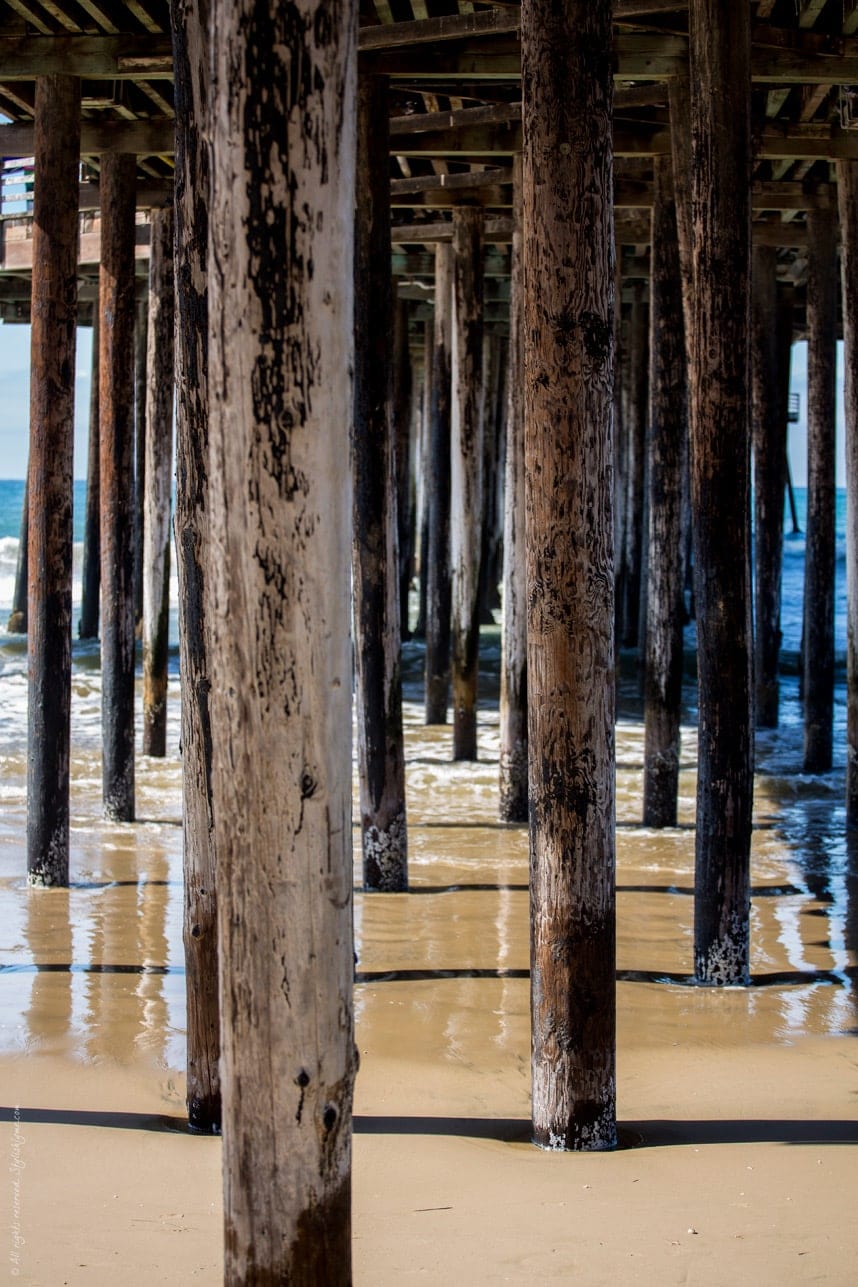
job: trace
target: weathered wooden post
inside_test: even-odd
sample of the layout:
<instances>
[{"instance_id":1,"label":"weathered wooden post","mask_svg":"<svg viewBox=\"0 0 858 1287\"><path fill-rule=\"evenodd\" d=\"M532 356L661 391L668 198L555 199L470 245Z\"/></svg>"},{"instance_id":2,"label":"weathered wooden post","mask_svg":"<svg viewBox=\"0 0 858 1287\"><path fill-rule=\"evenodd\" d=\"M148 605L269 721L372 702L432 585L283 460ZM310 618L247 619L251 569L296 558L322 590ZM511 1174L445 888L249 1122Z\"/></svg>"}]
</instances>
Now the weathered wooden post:
<instances>
[{"instance_id":1,"label":"weathered wooden post","mask_svg":"<svg viewBox=\"0 0 858 1287\"><path fill-rule=\"evenodd\" d=\"M97 303L93 310L91 377L88 437L86 503L84 526L81 614L78 625L78 634L81 639L97 638L99 621L100 575L100 491L99 428L99 310Z\"/></svg>"},{"instance_id":2,"label":"weathered wooden post","mask_svg":"<svg viewBox=\"0 0 858 1287\"><path fill-rule=\"evenodd\" d=\"M76 335L80 117L80 80L70 76L37 77L35 94L34 197L30 409L28 564L28 652L27 863L29 884L41 887L69 884L69 831L72 561L73 547L73 432Z\"/></svg>"},{"instance_id":3,"label":"weathered wooden post","mask_svg":"<svg viewBox=\"0 0 858 1287\"><path fill-rule=\"evenodd\" d=\"M807 333L808 397L807 409L808 469L804 609L802 661L804 706L804 772L826 772L832 767L834 683L835 482L835 410L837 295L837 230L836 213L833 202L827 207L808 211Z\"/></svg>"},{"instance_id":4,"label":"weathered wooden post","mask_svg":"<svg viewBox=\"0 0 858 1287\"><path fill-rule=\"evenodd\" d=\"M389 95L387 78L368 75L360 80L358 95L358 161L355 236L355 386L352 446L354 475L354 527L353 568L358 759L364 889L389 892L407 889L407 845L404 744L402 718L401 650L397 524L396 458L394 437L393 294L391 271L389 157Z\"/></svg>"},{"instance_id":5,"label":"weathered wooden post","mask_svg":"<svg viewBox=\"0 0 858 1287\"><path fill-rule=\"evenodd\" d=\"M426 724L444 724L447 720L450 678L451 599L450 544L451 422L452 387L451 380L453 263L452 246L439 242L436 247L434 317L427 454L426 495L428 542L426 566L425 679Z\"/></svg>"},{"instance_id":6,"label":"weathered wooden post","mask_svg":"<svg viewBox=\"0 0 858 1287\"><path fill-rule=\"evenodd\" d=\"M752 407L754 460L755 570L755 708L758 728L777 728L779 716L778 664L780 648L780 613L784 499L786 480L786 408L781 392L779 312L777 294L777 251L774 247L756 246L753 250L752 273L751 328Z\"/></svg>"},{"instance_id":7,"label":"weathered wooden post","mask_svg":"<svg viewBox=\"0 0 858 1287\"><path fill-rule=\"evenodd\" d=\"M528 818L527 669L527 618L525 520L525 486L523 318L524 300L522 235L522 163L519 155L514 158L513 173L514 220L511 259L510 309L510 338L507 374L507 417L504 518L503 621L500 708L499 815L502 821L523 822Z\"/></svg>"},{"instance_id":8,"label":"weathered wooden post","mask_svg":"<svg viewBox=\"0 0 858 1287\"><path fill-rule=\"evenodd\" d=\"M350 1283L351 1103L356 1064L352 996L351 717L350 567L352 506L348 433L352 417L353 297L357 5L323 9L311 0L285 6L274 0L216 0L212 7L212 238L209 275L212 577L214 806L217 821L222 1024L225 1275L227 1283Z\"/></svg>"},{"instance_id":9,"label":"weathered wooden post","mask_svg":"<svg viewBox=\"0 0 858 1287\"><path fill-rule=\"evenodd\" d=\"M412 440L415 420L413 378L409 340L409 309L407 299L397 299L395 305L393 352L394 378L394 404L398 565L399 569L400 631L402 639L410 639L409 600L413 564L415 532L414 517L413 457Z\"/></svg>"},{"instance_id":10,"label":"weathered wooden post","mask_svg":"<svg viewBox=\"0 0 858 1287\"><path fill-rule=\"evenodd\" d=\"M135 311L134 252L136 157L130 154L105 153L102 162L100 189L102 221L100 278L100 456L102 628L101 637L103 768L103 800L106 817L119 821L134 820L134 692L135 636L133 562L134 333Z\"/></svg>"},{"instance_id":11,"label":"weathered wooden post","mask_svg":"<svg viewBox=\"0 0 858 1287\"><path fill-rule=\"evenodd\" d=\"M842 309L844 342L845 452L847 499L846 551L847 583L847 743L846 804L847 822L853 826L858 825L858 162L839 162L837 168L838 197L841 240Z\"/></svg>"},{"instance_id":12,"label":"weathered wooden post","mask_svg":"<svg viewBox=\"0 0 858 1287\"><path fill-rule=\"evenodd\" d=\"M413 633L414 637L426 640L427 604L427 575L429 540L428 501L429 477L428 460L429 428L431 417L431 389L434 346L434 317L423 324L424 356L421 387L419 393L419 432L416 456L415 540L416 568L418 572L418 611ZM446 693L445 689L444 710L446 719ZM424 662L424 680L426 677L426 666Z\"/></svg>"},{"instance_id":13,"label":"weathered wooden post","mask_svg":"<svg viewBox=\"0 0 858 1287\"><path fill-rule=\"evenodd\" d=\"M143 613L143 562L146 460L146 425L148 336L147 301L141 300L136 305L134 335L134 456L133 483L134 491L133 514L134 598L135 636L141 632Z\"/></svg>"},{"instance_id":14,"label":"weathered wooden post","mask_svg":"<svg viewBox=\"0 0 858 1287\"><path fill-rule=\"evenodd\" d=\"M19 531L19 539L12 604L7 626L8 633L26 634L27 628L28 568L29 524L29 462L28 464Z\"/></svg>"},{"instance_id":15,"label":"weathered wooden post","mask_svg":"<svg viewBox=\"0 0 858 1287\"><path fill-rule=\"evenodd\" d=\"M687 379L679 255L671 161L665 156L654 159L654 191L650 309L650 416L648 484L648 579L645 666L645 750L643 823L649 827L676 826L679 771L681 688L682 684L684 555L682 521L683 478L687 460Z\"/></svg>"},{"instance_id":16,"label":"weathered wooden post","mask_svg":"<svg viewBox=\"0 0 858 1287\"><path fill-rule=\"evenodd\" d=\"M638 646L643 570L646 443L647 438L649 309L644 297L644 283L636 280L634 286L628 333L628 396L624 426L626 434L626 502L624 572L623 644L633 647Z\"/></svg>"},{"instance_id":17,"label":"weathered wooden post","mask_svg":"<svg viewBox=\"0 0 858 1287\"><path fill-rule=\"evenodd\" d=\"M171 11L176 112L175 236L177 401L176 406L176 510L175 529L179 599L183 797L184 940L187 1007L187 1105L190 1126L206 1133L221 1127L220 1038L215 821L212 800L212 748L210 647L206 588L209 552L209 474L208 311L207 272L210 193L209 102L210 6L208 0L173 0Z\"/></svg>"},{"instance_id":18,"label":"weathered wooden post","mask_svg":"<svg viewBox=\"0 0 858 1287\"><path fill-rule=\"evenodd\" d=\"M480 208L460 207L453 211L453 248L454 282L452 365L450 560L452 585L451 660L453 716L453 760L475 760L477 756L477 691L479 641L478 602L482 517L482 419L481 412L483 369L483 212Z\"/></svg>"},{"instance_id":19,"label":"weathered wooden post","mask_svg":"<svg viewBox=\"0 0 858 1287\"><path fill-rule=\"evenodd\" d=\"M174 218L172 204L162 209L154 208L150 212L151 240L149 283L146 406L145 416L143 566L143 754L162 757L166 754L168 653L169 641L170 531L173 439L175 289L173 265Z\"/></svg>"},{"instance_id":20,"label":"weathered wooden post","mask_svg":"<svg viewBox=\"0 0 858 1287\"><path fill-rule=\"evenodd\" d=\"M528 672L531 848L531 979L534 1142L552 1149L608 1149L615 1146L614 650L612 464L614 252L612 126L612 41L610 0L572 0L560 7L543 0L525 0L522 9L523 120L524 134L523 191L525 418L527 489Z\"/></svg>"},{"instance_id":21,"label":"weathered wooden post","mask_svg":"<svg viewBox=\"0 0 858 1287\"><path fill-rule=\"evenodd\" d=\"M749 967L749 868L753 788L752 653L750 553L749 310L750 230L750 9L745 0L692 0L690 7L691 191L695 276L690 343L691 490L698 642L699 733L695 906L695 977L703 984L746 984Z\"/></svg>"}]
</instances>

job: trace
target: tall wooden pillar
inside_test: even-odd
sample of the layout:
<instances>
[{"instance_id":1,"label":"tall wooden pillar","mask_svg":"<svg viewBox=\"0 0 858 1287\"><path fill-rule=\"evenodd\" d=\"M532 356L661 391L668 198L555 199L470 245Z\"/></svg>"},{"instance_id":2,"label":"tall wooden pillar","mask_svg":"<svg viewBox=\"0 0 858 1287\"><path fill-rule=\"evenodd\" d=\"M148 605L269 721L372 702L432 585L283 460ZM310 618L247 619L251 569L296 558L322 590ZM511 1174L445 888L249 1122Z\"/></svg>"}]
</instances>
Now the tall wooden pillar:
<instances>
[{"instance_id":1,"label":"tall wooden pillar","mask_svg":"<svg viewBox=\"0 0 858 1287\"><path fill-rule=\"evenodd\" d=\"M572 0L560 7L543 0L525 0L522 10L524 164L523 169L524 324L531 857L531 995L534 1140L545 1149L610 1149L616 1144L615 1040L614 661L612 447L614 262L612 122L612 33L610 0Z\"/></svg>"},{"instance_id":2,"label":"tall wooden pillar","mask_svg":"<svg viewBox=\"0 0 858 1287\"><path fill-rule=\"evenodd\" d=\"M435 295L426 478L428 541L426 568L425 677L426 724L446 724L449 697L451 609L450 550L451 422L452 387L451 382L453 258L451 245L438 242L435 254Z\"/></svg>"},{"instance_id":3,"label":"tall wooden pillar","mask_svg":"<svg viewBox=\"0 0 858 1287\"><path fill-rule=\"evenodd\" d=\"M146 416L148 381L147 376L148 342L148 306L145 300L137 303L135 320L134 341L134 503L133 520L134 582L134 605L135 633L139 633L143 616L143 562L146 461Z\"/></svg>"},{"instance_id":4,"label":"tall wooden pillar","mask_svg":"<svg viewBox=\"0 0 858 1287\"><path fill-rule=\"evenodd\" d=\"M687 453L687 379L678 242L671 159L659 156L654 163L655 190L653 211L650 310L650 416L648 484L648 575L645 684L645 755L643 821L646 826L676 826L680 743L680 717L682 680L684 557L682 521L682 492Z\"/></svg>"},{"instance_id":5,"label":"tall wooden pillar","mask_svg":"<svg viewBox=\"0 0 858 1287\"><path fill-rule=\"evenodd\" d=\"M752 403L753 417L755 545L755 703L757 727L776 728L779 716L779 692L778 669L781 636L780 613L784 499L786 480L786 405L781 395L781 363L776 269L778 252L773 247L757 246L753 249L751 319Z\"/></svg>"},{"instance_id":6,"label":"tall wooden pillar","mask_svg":"<svg viewBox=\"0 0 858 1287\"><path fill-rule=\"evenodd\" d=\"M358 760L364 889L396 892L407 888L407 847L404 750L402 715L401 653L393 392L393 293L391 273L389 158L389 96L387 79L369 75L360 79L358 94L358 163L355 238L355 388L353 434L354 484L354 543L353 562Z\"/></svg>"},{"instance_id":7,"label":"tall wooden pillar","mask_svg":"<svg viewBox=\"0 0 858 1287\"><path fill-rule=\"evenodd\" d=\"M27 606L29 577L28 572L29 522L29 462L25 481L24 492L19 530L19 540L16 563L16 568L11 609L7 627L9 633L25 634L27 630Z\"/></svg>"},{"instance_id":8,"label":"tall wooden pillar","mask_svg":"<svg viewBox=\"0 0 858 1287\"><path fill-rule=\"evenodd\" d=\"M450 534L452 592L451 666L453 713L453 760L475 760L477 756L477 689L479 641L479 574L482 528L482 505L483 283L483 212L479 208L461 207L453 211L454 306L453 313L451 451L451 511Z\"/></svg>"},{"instance_id":9,"label":"tall wooden pillar","mask_svg":"<svg viewBox=\"0 0 858 1287\"><path fill-rule=\"evenodd\" d=\"M93 312L91 379L88 436L87 477L82 570L82 594L78 633L81 639L97 638L99 621L100 577L100 497L99 422L99 307L94 307Z\"/></svg>"},{"instance_id":10,"label":"tall wooden pillar","mask_svg":"<svg viewBox=\"0 0 858 1287\"><path fill-rule=\"evenodd\" d=\"M217 906L216 831L212 800L213 735L210 703L212 690L207 585L211 542L209 532L209 483L208 294L207 290L208 224L211 185L208 119L211 14L209 0L175 0L171 7L176 108L175 245L176 309L176 505L175 536L179 590L179 621L183 815L184 941L187 1008L187 1105L190 1127L208 1133L221 1127L220 1048Z\"/></svg>"},{"instance_id":11,"label":"tall wooden pillar","mask_svg":"<svg viewBox=\"0 0 858 1287\"><path fill-rule=\"evenodd\" d=\"M750 12L746 0L693 0L690 6L691 202L694 218L695 283L690 340L691 491L698 643L699 733L695 906L695 976L703 984L747 983L749 964L749 868L753 788L752 655L750 551L749 310L750 229Z\"/></svg>"},{"instance_id":12,"label":"tall wooden pillar","mask_svg":"<svg viewBox=\"0 0 858 1287\"><path fill-rule=\"evenodd\" d=\"M804 708L804 771L811 773L828 771L832 766L834 678L835 477L835 415L837 271L836 211L833 207L808 211L807 331L808 335L808 473L803 645L802 656Z\"/></svg>"},{"instance_id":13,"label":"tall wooden pillar","mask_svg":"<svg viewBox=\"0 0 858 1287\"><path fill-rule=\"evenodd\" d=\"M350 570L352 497L349 442L354 306L356 4L320 11L314 0L285 5L276 0L215 0L212 9L212 190L209 288L212 572L214 808L217 821L222 1025L225 1282L350 1284L351 1104L356 1062L352 998L351 709Z\"/></svg>"},{"instance_id":14,"label":"tall wooden pillar","mask_svg":"<svg viewBox=\"0 0 858 1287\"><path fill-rule=\"evenodd\" d=\"M841 241L842 305L844 345L845 421L845 455L847 498L846 551L847 587L847 744L846 803L847 823L858 826L858 162L838 162L837 173Z\"/></svg>"},{"instance_id":15,"label":"tall wooden pillar","mask_svg":"<svg viewBox=\"0 0 858 1287\"><path fill-rule=\"evenodd\" d=\"M521 158L519 154L514 160L514 217L511 259L510 310L510 337L507 376L507 417L504 510L503 619L500 707L500 757L499 761L500 817L502 821L525 822L528 816L527 674L527 624L525 514L525 485L523 321L524 297L522 237L522 179Z\"/></svg>"},{"instance_id":16,"label":"tall wooden pillar","mask_svg":"<svg viewBox=\"0 0 858 1287\"><path fill-rule=\"evenodd\" d=\"M431 416L431 392L434 345L434 317L423 324L423 349L424 353L422 383L419 393L419 434L417 448L417 458L419 465L416 478L415 515L415 542L416 568L419 572L418 583L418 610L413 635L426 640L427 603L427 575L429 540L428 505L428 455L429 427ZM446 717L446 696L444 707Z\"/></svg>"},{"instance_id":17,"label":"tall wooden pillar","mask_svg":"<svg viewBox=\"0 0 858 1287\"><path fill-rule=\"evenodd\" d=\"M149 283L146 408L145 417L143 566L143 754L162 757L166 754L168 649L169 645L170 529L173 440L175 287L173 264L174 217L171 205L151 211L151 249Z\"/></svg>"},{"instance_id":18,"label":"tall wooden pillar","mask_svg":"<svg viewBox=\"0 0 858 1287\"><path fill-rule=\"evenodd\" d=\"M648 403L648 351L649 311L644 296L644 284L638 280L633 287L633 297L628 332L628 396L624 426L626 433L626 501L624 575L623 644L634 647L638 645L643 569L645 493Z\"/></svg>"},{"instance_id":19,"label":"tall wooden pillar","mask_svg":"<svg viewBox=\"0 0 858 1287\"><path fill-rule=\"evenodd\" d=\"M406 299L397 299L395 305L393 354L394 376L394 412L398 563L399 571L400 631L403 639L410 639L409 604L415 540L413 467L414 401L413 377L409 341L409 305Z\"/></svg>"},{"instance_id":20,"label":"tall wooden pillar","mask_svg":"<svg viewBox=\"0 0 858 1287\"><path fill-rule=\"evenodd\" d=\"M28 535L28 662L29 680L27 782L27 863L29 883L40 887L69 884L69 835L73 458L74 391L77 307L78 185L80 133L80 80L73 77L47 76L36 79L34 165L35 174L33 240Z\"/></svg>"},{"instance_id":21,"label":"tall wooden pillar","mask_svg":"<svg viewBox=\"0 0 858 1287\"><path fill-rule=\"evenodd\" d=\"M134 692L135 636L133 559L134 340L135 306L134 252L136 156L110 153L103 156L100 185L102 216L100 283L100 454L102 623L101 646L102 678L103 792L105 816L118 821L134 820Z\"/></svg>"}]
</instances>

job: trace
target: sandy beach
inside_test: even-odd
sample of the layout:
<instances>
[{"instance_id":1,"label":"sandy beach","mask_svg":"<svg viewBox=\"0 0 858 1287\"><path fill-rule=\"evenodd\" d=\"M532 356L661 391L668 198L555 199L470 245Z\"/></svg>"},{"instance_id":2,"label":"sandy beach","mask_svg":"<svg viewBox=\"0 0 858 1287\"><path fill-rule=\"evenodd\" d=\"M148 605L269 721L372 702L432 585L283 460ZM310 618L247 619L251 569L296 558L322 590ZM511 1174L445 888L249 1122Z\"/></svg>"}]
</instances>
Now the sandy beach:
<instances>
[{"instance_id":1,"label":"sandy beach","mask_svg":"<svg viewBox=\"0 0 858 1287\"><path fill-rule=\"evenodd\" d=\"M496 823L497 712L482 711L479 765L451 765L448 729L422 727L419 706L408 704L411 894L355 896L357 1034L362 1064L356 1088L353 1185L354 1274L357 1284L538 1282L723 1284L852 1283L858 1242L853 1210L858 1158L858 1055L854 990L856 883L838 812L841 774L813 783L797 776L758 776L753 856L753 987L720 991L689 987L693 902L694 734L685 729L679 828L659 834L639 827L642 726L628 719L618 726L618 1095L621 1148L611 1155L556 1155L530 1145L526 830ZM215 1284L222 1275L220 1140L190 1136L184 1127L184 998L178 756L169 759L138 762L139 823L125 827L101 821L96 751L75 756L72 886L70 891L27 890L24 878L23 760L5 756L0 858L3 940L0 955L0 1122L5 1272L28 1284ZM794 828L810 806L831 824L815 823L818 851L799 850ZM76 704L91 702L95 674L78 680Z\"/></svg>"}]
</instances>

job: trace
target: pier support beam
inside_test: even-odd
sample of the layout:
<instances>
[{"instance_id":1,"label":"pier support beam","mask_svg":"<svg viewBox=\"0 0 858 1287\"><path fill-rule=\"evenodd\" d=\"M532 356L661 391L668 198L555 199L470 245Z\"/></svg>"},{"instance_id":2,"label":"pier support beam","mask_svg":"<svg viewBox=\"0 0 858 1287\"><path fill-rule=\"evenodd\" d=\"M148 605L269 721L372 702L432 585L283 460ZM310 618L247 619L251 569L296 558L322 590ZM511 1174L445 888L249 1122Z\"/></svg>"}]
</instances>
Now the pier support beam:
<instances>
[{"instance_id":1,"label":"pier support beam","mask_svg":"<svg viewBox=\"0 0 858 1287\"><path fill-rule=\"evenodd\" d=\"M19 540L12 603L7 628L9 633L27 634L28 565L29 525L29 462L26 476L19 531Z\"/></svg>"},{"instance_id":2,"label":"pier support beam","mask_svg":"<svg viewBox=\"0 0 858 1287\"><path fill-rule=\"evenodd\" d=\"M451 587L450 561L451 379L453 264L452 246L438 242L435 253L435 296L431 372L427 369L429 384L429 416L425 482L428 537L426 565L422 573L426 576L425 665L426 724L446 724L448 711L450 676Z\"/></svg>"},{"instance_id":3,"label":"pier support beam","mask_svg":"<svg viewBox=\"0 0 858 1287\"><path fill-rule=\"evenodd\" d=\"M134 447L134 344L135 298L134 261L136 156L110 153L103 157L100 185L102 220L100 281L100 448L102 628L101 643L102 685L103 795L105 816L119 822L134 819L134 680L135 656L133 451Z\"/></svg>"},{"instance_id":4,"label":"pier support beam","mask_svg":"<svg viewBox=\"0 0 858 1287\"><path fill-rule=\"evenodd\" d=\"M543 0L525 0L522 8L523 124L523 227L525 302L525 419L527 495L528 666L531 824L531 978L533 1125L535 1143L551 1149L609 1149L616 1145L615 1022L614 642L612 472L614 252L612 126L612 37L610 0L572 0L560 7Z\"/></svg>"},{"instance_id":5,"label":"pier support beam","mask_svg":"<svg viewBox=\"0 0 858 1287\"><path fill-rule=\"evenodd\" d=\"M389 137L389 95L386 77L361 77L358 93L358 163L355 238L355 387L353 437L354 485L354 533L353 564L358 762L364 889L398 892L407 888L407 845L401 669L401 653L395 452L393 344L394 327L390 235Z\"/></svg>"},{"instance_id":6,"label":"pier support beam","mask_svg":"<svg viewBox=\"0 0 858 1287\"><path fill-rule=\"evenodd\" d=\"M699 731L695 898L695 976L703 984L740 984L749 981L749 869L753 788L752 651L750 552L749 305L750 239L750 10L745 0L693 0L690 6L691 204L694 216L695 283L690 341L691 490L698 642Z\"/></svg>"},{"instance_id":7,"label":"pier support beam","mask_svg":"<svg viewBox=\"0 0 858 1287\"><path fill-rule=\"evenodd\" d=\"M839 162L837 170L839 213L842 249L841 256L845 394L845 451L847 502L846 548L847 594L847 742L846 803L847 823L858 826L858 162Z\"/></svg>"},{"instance_id":8,"label":"pier support beam","mask_svg":"<svg viewBox=\"0 0 858 1287\"><path fill-rule=\"evenodd\" d=\"M835 477L835 409L837 294L837 215L833 207L808 211L807 351L808 377L808 474L803 641L802 658L804 710L804 771L810 773L828 772L832 767L834 682Z\"/></svg>"},{"instance_id":9,"label":"pier support beam","mask_svg":"<svg viewBox=\"0 0 858 1287\"><path fill-rule=\"evenodd\" d=\"M753 249L751 317L751 351L754 467L755 563L755 693L756 725L761 728L777 728L779 715L779 691L778 668L781 635L780 622L784 500L786 481L786 406L782 393L779 315L776 278L777 250L759 245Z\"/></svg>"},{"instance_id":10,"label":"pier support beam","mask_svg":"<svg viewBox=\"0 0 858 1287\"><path fill-rule=\"evenodd\" d=\"M479 576L482 535L483 426L482 421L483 379L483 212L479 208L461 207L453 211L454 298L453 311L451 469L451 513L450 536L452 587L451 658L453 715L453 760L477 760L477 695L479 640Z\"/></svg>"},{"instance_id":11,"label":"pier support beam","mask_svg":"<svg viewBox=\"0 0 858 1287\"><path fill-rule=\"evenodd\" d=\"M28 560L28 649L27 864L29 884L43 887L69 884L69 832L74 391L77 306L78 181L80 134L80 80L71 77L47 76L36 79L30 414Z\"/></svg>"},{"instance_id":12,"label":"pier support beam","mask_svg":"<svg viewBox=\"0 0 858 1287\"><path fill-rule=\"evenodd\" d=\"M643 820L645 826L667 827L676 826L679 770L683 639L684 550L682 516L683 481L687 459L687 377L676 212L670 158L655 158L650 307L650 432L648 436L648 575L645 682L645 752Z\"/></svg>"},{"instance_id":13,"label":"pier support beam","mask_svg":"<svg viewBox=\"0 0 858 1287\"><path fill-rule=\"evenodd\" d=\"M502 821L525 822L528 816L527 667L527 601L526 597L525 486L523 317L524 303L521 196L522 192L521 155L514 158L514 221L511 258L510 335L507 381L507 422L504 501L503 624L500 703L499 814Z\"/></svg>"},{"instance_id":14,"label":"pier support beam","mask_svg":"<svg viewBox=\"0 0 858 1287\"><path fill-rule=\"evenodd\" d=\"M171 7L176 111L175 258L177 324L176 335L176 505L175 536L179 590L179 630L181 683L184 915L183 929L187 1007L187 1107L190 1127L207 1133L221 1130L220 1039L217 908L216 833L212 799L212 748L210 638L207 598L210 549L209 523L208 240L211 179L208 122L211 13L209 0L175 0Z\"/></svg>"},{"instance_id":15,"label":"pier support beam","mask_svg":"<svg viewBox=\"0 0 858 1287\"><path fill-rule=\"evenodd\" d=\"M414 468L415 407L413 374L409 344L409 307L407 299L394 299L394 407L398 565L399 571L400 631L403 639L410 639L409 605L415 543Z\"/></svg>"},{"instance_id":16,"label":"pier support beam","mask_svg":"<svg viewBox=\"0 0 858 1287\"><path fill-rule=\"evenodd\" d=\"M146 300L136 303L134 343L134 480L133 535L134 565L134 610L135 636L139 636L142 629L144 591L143 586L144 577L143 566L144 557L145 495L146 462L145 457L147 436L146 425L148 387L147 369L148 355L148 306Z\"/></svg>"},{"instance_id":17,"label":"pier support beam","mask_svg":"<svg viewBox=\"0 0 858 1287\"><path fill-rule=\"evenodd\" d=\"M143 581L143 754L160 757L166 755L168 650L169 646L170 527L173 441L175 288L173 265L174 218L172 205L161 209L153 208L150 215L151 241L149 284L144 470Z\"/></svg>"},{"instance_id":18,"label":"pier support beam","mask_svg":"<svg viewBox=\"0 0 858 1287\"><path fill-rule=\"evenodd\" d=\"M99 310L96 306L93 310L91 378L88 437L87 474L83 548L81 612L78 625L78 634L80 639L93 639L98 637L100 588L100 478L99 433Z\"/></svg>"},{"instance_id":19,"label":"pier support beam","mask_svg":"<svg viewBox=\"0 0 858 1287\"><path fill-rule=\"evenodd\" d=\"M644 536L648 400L648 354L649 310L644 298L644 284L638 280L633 287L633 298L628 328L628 389L623 426L626 433L625 541L623 587L624 596L623 617L623 644L632 648L639 644L644 554Z\"/></svg>"},{"instance_id":20,"label":"pier support beam","mask_svg":"<svg viewBox=\"0 0 858 1287\"><path fill-rule=\"evenodd\" d=\"M212 188L209 290L213 677L213 798L217 822L222 1023L225 1280L229 1283L350 1283L351 1106L356 1063L352 996L351 687L350 589L352 506L349 440L354 309L356 4L320 10L314 0L215 0L212 9Z\"/></svg>"}]
</instances>

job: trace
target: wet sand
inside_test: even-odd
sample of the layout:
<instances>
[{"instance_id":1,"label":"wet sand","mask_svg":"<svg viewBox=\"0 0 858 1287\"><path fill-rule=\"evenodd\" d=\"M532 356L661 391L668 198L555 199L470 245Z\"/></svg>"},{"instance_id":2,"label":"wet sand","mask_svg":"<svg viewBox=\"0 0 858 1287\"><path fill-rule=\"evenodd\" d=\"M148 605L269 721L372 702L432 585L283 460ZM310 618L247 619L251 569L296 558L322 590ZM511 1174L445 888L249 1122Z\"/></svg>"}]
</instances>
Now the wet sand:
<instances>
[{"instance_id":1,"label":"wet sand","mask_svg":"<svg viewBox=\"0 0 858 1287\"><path fill-rule=\"evenodd\" d=\"M547 1155L528 1144L529 1072L526 832L496 823L497 714L483 713L479 765L450 765L450 730L421 728L419 707L408 706L412 894L356 896L358 1080L354 1140L354 1265L357 1284L538 1282L752 1284L853 1283L858 1231L853 1213L858 1172L858 1054L854 983L858 891L851 862L826 843L824 820L836 819L842 780L766 774L758 778L753 858L753 987L720 991L689 987L693 904L694 737L684 734L681 827L661 834L639 828L643 729L629 720L618 728L618 1100L622 1148L611 1155ZM0 1270L31 1284L214 1284L221 1280L220 1142L184 1131L184 996L181 939L181 838L174 724L172 756L163 764L140 760L137 826L101 822L97 750L75 756L72 890L27 890L24 878L23 759L4 757L0 833L0 1152L3 1162ZM804 798L819 812L818 849L809 857L795 837ZM84 682L75 700L91 700Z\"/></svg>"}]
</instances>

